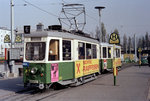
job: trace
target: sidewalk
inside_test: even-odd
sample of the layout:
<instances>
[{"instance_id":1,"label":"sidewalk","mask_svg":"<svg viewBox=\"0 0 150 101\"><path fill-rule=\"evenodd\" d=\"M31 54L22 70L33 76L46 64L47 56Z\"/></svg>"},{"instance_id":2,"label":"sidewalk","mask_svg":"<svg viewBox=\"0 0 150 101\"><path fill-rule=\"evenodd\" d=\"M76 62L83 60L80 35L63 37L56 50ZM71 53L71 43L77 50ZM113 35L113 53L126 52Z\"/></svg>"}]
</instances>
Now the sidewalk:
<instances>
[{"instance_id":1,"label":"sidewalk","mask_svg":"<svg viewBox=\"0 0 150 101\"><path fill-rule=\"evenodd\" d=\"M51 101L148 101L148 94L150 83L150 67L146 66L142 66L140 69L138 66L133 66L128 68L127 68L120 71L118 76L117 77L117 86L114 86L113 83L113 75L111 74L103 76L101 76L96 80L78 87L73 89L74 90L69 90L62 93L56 97L51 98ZM49 99L45 99L44 101L48 100Z\"/></svg>"},{"instance_id":2,"label":"sidewalk","mask_svg":"<svg viewBox=\"0 0 150 101\"><path fill-rule=\"evenodd\" d=\"M0 74L2 74L4 73L5 75L4 74L5 78L9 77L9 70L7 65L5 66L4 64L0 64ZM22 65L23 64L19 65L14 65L13 70L14 76L12 77L16 77L14 78L19 77L19 70L18 72L19 68L23 68ZM0 79L3 78L2 75L0 75Z\"/></svg>"},{"instance_id":3,"label":"sidewalk","mask_svg":"<svg viewBox=\"0 0 150 101\"><path fill-rule=\"evenodd\" d=\"M146 66L141 66L141 68L140 68L137 66L132 66L130 67L122 70L117 74L119 74L117 77L117 84L115 87L113 84L113 76L112 74L102 75L99 76L98 79L80 86L71 88L68 88L61 93L60 93L57 95L48 97L42 101L45 101L89 101L148 101L148 98L150 98L150 89L149 91L150 84L150 67ZM0 99L1 99L5 96L13 94L16 92L24 89L23 84L22 77L18 78L16 78L0 80Z\"/></svg>"}]
</instances>

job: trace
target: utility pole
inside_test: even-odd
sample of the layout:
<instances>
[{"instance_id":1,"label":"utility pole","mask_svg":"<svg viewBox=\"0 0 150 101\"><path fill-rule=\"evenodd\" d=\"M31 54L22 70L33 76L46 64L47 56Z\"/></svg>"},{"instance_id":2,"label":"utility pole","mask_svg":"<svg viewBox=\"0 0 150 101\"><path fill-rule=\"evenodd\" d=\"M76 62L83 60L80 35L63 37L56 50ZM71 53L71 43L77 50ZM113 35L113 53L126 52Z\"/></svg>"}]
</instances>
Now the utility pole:
<instances>
[{"instance_id":1,"label":"utility pole","mask_svg":"<svg viewBox=\"0 0 150 101\"><path fill-rule=\"evenodd\" d=\"M136 35L134 33L135 45L135 62L137 62L137 52L136 49L137 51L136 46Z\"/></svg>"},{"instance_id":2,"label":"utility pole","mask_svg":"<svg viewBox=\"0 0 150 101\"><path fill-rule=\"evenodd\" d=\"M96 6L95 9L98 9L99 15L99 23L100 31L99 40L100 42L100 35L102 34L101 25L101 10L105 8L106 7L100 6Z\"/></svg>"},{"instance_id":3,"label":"utility pole","mask_svg":"<svg viewBox=\"0 0 150 101\"><path fill-rule=\"evenodd\" d=\"M10 22L11 26L10 24L11 29L10 27L11 31L11 42L10 55L9 56L12 56L13 40L14 32L14 5L13 0L11 0L10 3ZM14 70L13 65L14 67L14 61L11 60L13 59L9 59L9 63L10 73L13 73L14 72L13 68ZM10 57L10 58L11 58L12 57Z\"/></svg>"}]
</instances>

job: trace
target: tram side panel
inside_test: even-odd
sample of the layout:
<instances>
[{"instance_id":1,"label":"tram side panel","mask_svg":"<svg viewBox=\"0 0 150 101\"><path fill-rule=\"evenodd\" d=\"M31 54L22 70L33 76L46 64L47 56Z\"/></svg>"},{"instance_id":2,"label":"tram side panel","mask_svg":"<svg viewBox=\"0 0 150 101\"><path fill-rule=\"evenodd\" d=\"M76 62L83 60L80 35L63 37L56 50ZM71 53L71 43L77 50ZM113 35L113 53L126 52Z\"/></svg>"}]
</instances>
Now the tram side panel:
<instances>
[{"instance_id":1,"label":"tram side panel","mask_svg":"<svg viewBox=\"0 0 150 101\"><path fill-rule=\"evenodd\" d=\"M59 63L59 79L60 81L65 80L73 79L74 77L74 62L61 62L63 63Z\"/></svg>"}]
</instances>

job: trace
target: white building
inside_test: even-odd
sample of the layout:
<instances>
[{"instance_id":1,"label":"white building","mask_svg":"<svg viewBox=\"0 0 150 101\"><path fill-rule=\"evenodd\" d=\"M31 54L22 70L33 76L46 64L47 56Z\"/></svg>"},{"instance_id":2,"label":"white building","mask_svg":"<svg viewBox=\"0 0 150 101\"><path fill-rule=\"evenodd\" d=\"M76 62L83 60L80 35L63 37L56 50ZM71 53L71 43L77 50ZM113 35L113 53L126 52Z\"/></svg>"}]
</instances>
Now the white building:
<instances>
[{"instance_id":1,"label":"white building","mask_svg":"<svg viewBox=\"0 0 150 101\"><path fill-rule=\"evenodd\" d=\"M11 41L10 37L11 39L10 35L11 37L11 31L6 28L0 27L0 55L2 58L5 54L5 48L10 48L10 44L12 43L5 43L4 40L6 37L7 36L9 36L9 38L8 40L5 41L9 41L10 38L10 42Z\"/></svg>"},{"instance_id":2,"label":"white building","mask_svg":"<svg viewBox=\"0 0 150 101\"><path fill-rule=\"evenodd\" d=\"M24 32L20 30L21 31L17 31L15 34L15 38L14 43L15 41L14 48L16 48L20 49L20 55L23 56L24 52Z\"/></svg>"}]
</instances>

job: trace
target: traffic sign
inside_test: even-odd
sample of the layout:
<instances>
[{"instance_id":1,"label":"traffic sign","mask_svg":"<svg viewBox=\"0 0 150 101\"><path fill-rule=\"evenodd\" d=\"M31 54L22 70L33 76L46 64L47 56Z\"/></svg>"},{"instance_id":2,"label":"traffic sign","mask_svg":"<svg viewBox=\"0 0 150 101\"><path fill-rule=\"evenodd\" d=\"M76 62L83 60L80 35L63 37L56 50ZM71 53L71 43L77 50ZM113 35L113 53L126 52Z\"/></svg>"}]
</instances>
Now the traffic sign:
<instances>
[{"instance_id":1,"label":"traffic sign","mask_svg":"<svg viewBox=\"0 0 150 101\"><path fill-rule=\"evenodd\" d=\"M112 44L120 44L120 38L118 34L116 33L112 33L110 36L109 43Z\"/></svg>"},{"instance_id":2,"label":"traffic sign","mask_svg":"<svg viewBox=\"0 0 150 101\"><path fill-rule=\"evenodd\" d=\"M16 35L15 42L17 43L21 43L22 41L21 35Z\"/></svg>"},{"instance_id":3,"label":"traffic sign","mask_svg":"<svg viewBox=\"0 0 150 101\"><path fill-rule=\"evenodd\" d=\"M10 35L6 34L6 36L4 38L4 43L10 43L11 42L10 37Z\"/></svg>"}]
</instances>

